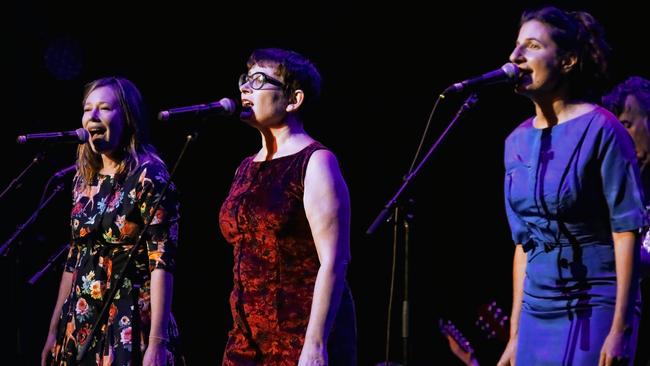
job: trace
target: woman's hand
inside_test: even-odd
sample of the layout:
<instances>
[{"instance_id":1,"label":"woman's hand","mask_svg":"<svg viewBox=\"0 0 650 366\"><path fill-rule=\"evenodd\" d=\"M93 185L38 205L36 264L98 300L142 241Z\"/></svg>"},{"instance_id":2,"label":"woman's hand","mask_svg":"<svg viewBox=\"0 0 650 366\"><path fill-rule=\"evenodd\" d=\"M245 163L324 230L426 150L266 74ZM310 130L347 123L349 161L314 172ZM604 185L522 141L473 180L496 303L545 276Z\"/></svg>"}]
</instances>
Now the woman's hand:
<instances>
[{"instance_id":1,"label":"woman's hand","mask_svg":"<svg viewBox=\"0 0 650 366\"><path fill-rule=\"evenodd\" d=\"M54 347L56 343L56 331L50 331L47 338L41 354L41 366L46 366L47 364L48 357L52 354Z\"/></svg>"},{"instance_id":2,"label":"woman's hand","mask_svg":"<svg viewBox=\"0 0 650 366\"><path fill-rule=\"evenodd\" d=\"M614 332L610 331L603 344L600 355L599 366L627 365L629 362L629 357L626 337L623 332Z\"/></svg>"},{"instance_id":3,"label":"woman's hand","mask_svg":"<svg viewBox=\"0 0 650 366\"><path fill-rule=\"evenodd\" d=\"M305 343L302 349L298 364L298 366L328 366L328 359L327 350L325 346L321 344L315 344L311 342L305 342Z\"/></svg>"},{"instance_id":4,"label":"woman's hand","mask_svg":"<svg viewBox=\"0 0 650 366\"><path fill-rule=\"evenodd\" d=\"M150 339L149 344L145 352L142 365L145 366L168 366L168 352L164 342L156 340Z\"/></svg>"},{"instance_id":5,"label":"woman's hand","mask_svg":"<svg viewBox=\"0 0 650 366\"><path fill-rule=\"evenodd\" d=\"M497 366L515 366L515 358L517 349L517 345L518 341L517 338L513 338L511 337L502 355L497 364Z\"/></svg>"}]
</instances>

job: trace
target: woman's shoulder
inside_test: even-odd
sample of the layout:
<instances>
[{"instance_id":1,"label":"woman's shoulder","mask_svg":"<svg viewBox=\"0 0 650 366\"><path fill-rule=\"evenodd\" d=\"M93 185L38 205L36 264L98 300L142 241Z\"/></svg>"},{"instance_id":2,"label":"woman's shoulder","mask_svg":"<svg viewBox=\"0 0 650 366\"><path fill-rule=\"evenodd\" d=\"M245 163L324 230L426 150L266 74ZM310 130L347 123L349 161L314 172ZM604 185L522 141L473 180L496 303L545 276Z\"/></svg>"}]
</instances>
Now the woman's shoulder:
<instances>
[{"instance_id":1,"label":"woman's shoulder","mask_svg":"<svg viewBox=\"0 0 650 366\"><path fill-rule=\"evenodd\" d=\"M585 128L589 128L591 136L600 141L608 141L613 139L619 141L624 140L628 140L632 141L626 129L616 116L603 107L596 105L593 110L579 117L586 125Z\"/></svg>"},{"instance_id":2,"label":"woman's shoulder","mask_svg":"<svg viewBox=\"0 0 650 366\"><path fill-rule=\"evenodd\" d=\"M328 165L334 163L339 164L336 156L331 150L326 148L323 145L323 147L311 150L309 153L309 163L311 164L324 165Z\"/></svg>"},{"instance_id":3,"label":"woman's shoulder","mask_svg":"<svg viewBox=\"0 0 650 366\"><path fill-rule=\"evenodd\" d=\"M338 164L337 158L335 153L319 141L315 140L300 151L296 154L301 154L305 156L307 160L311 163L313 162L317 164L329 164L334 163Z\"/></svg>"},{"instance_id":4,"label":"woman's shoulder","mask_svg":"<svg viewBox=\"0 0 650 366\"><path fill-rule=\"evenodd\" d=\"M636 154L633 140L626 129L616 116L606 109L600 106L596 106L594 110L585 115L590 124L588 128L590 129L589 133L593 137L593 141L597 142L598 148L607 151L615 147L622 150L628 159L636 159Z\"/></svg>"},{"instance_id":5,"label":"woman's shoulder","mask_svg":"<svg viewBox=\"0 0 650 366\"><path fill-rule=\"evenodd\" d=\"M254 160L257 155L257 152L256 154L250 155L241 160L237 168L237 170L240 170L251 164Z\"/></svg>"},{"instance_id":6,"label":"woman's shoulder","mask_svg":"<svg viewBox=\"0 0 650 366\"><path fill-rule=\"evenodd\" d=\"M164 162L160 158L154 157L149 157L144 159L139 165L138 168L141 171L146 170L152 172L163 172L167 173L167 168Z\"/></svg>"},{"instance_id":7,"label":"woman's shoulder","mask_svg":"<svg viewBox=\"0 0 650 366\"><path fill-rule=\"evenodd\" d=\"M625 131L625 128L615 115L608 110L600 106L596 105L594 109L589 113L586 114L592 122L598 127L610 130L620 130Z\"/></svg>"},{"instance_id":8,"label":"woman's shoulder","mask_svg":"<svg viewBox=\"0 0 650 366\"><path fill-rule=\"evenodd\" d=\"M169 173L165 164L158 157L147 157L141 161L135 169L129 174L129 178L133 179L139 183L150 182L154 184L165 184L169 179Z\"/></svg>"},{"instance_id":9,"label":"woman's shoulder","mask_svg":"<svg viewBox=\"0 0 650 366\"><path fill-rule=\"evenodd\" d=\"M534 117L529 117L518 125L514 130L512 130L506 139L506 143L510 143L517 139L522 137L526 135L535 130L533 123Z\"/></svg>"}]
</instances>

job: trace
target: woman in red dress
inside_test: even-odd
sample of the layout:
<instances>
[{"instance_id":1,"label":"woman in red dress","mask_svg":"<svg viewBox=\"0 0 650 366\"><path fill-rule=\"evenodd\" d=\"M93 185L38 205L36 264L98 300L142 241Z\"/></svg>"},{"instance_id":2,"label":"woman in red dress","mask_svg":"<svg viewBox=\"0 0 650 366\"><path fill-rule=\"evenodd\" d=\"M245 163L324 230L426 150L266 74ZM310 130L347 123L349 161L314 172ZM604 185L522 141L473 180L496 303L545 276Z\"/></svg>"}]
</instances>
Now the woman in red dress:
<instances>
[{"instance_id":1,"label":"woman in red dress","mask_svg":"<svg viewBox=\"0 0 650 366\"><path fill-rule=\"evenodd\" d=\"M349 237L350 223L350 207L348 190L334 154L306 133L302 125L319 97L321 78L314 65L304 57L292 51L277 49L260 49L253 52L247 63L248 71L240 77L239 84L243 109L239 118L260 131L262 145L259 151L243 160L237 170L229 194L220 211L219 221L222 234L234 247L234 284L230 299L234 323L224 352L223 365L356 365L356 333L353 302L345 278L350 255Z\"/></svg>"}]
</instances>

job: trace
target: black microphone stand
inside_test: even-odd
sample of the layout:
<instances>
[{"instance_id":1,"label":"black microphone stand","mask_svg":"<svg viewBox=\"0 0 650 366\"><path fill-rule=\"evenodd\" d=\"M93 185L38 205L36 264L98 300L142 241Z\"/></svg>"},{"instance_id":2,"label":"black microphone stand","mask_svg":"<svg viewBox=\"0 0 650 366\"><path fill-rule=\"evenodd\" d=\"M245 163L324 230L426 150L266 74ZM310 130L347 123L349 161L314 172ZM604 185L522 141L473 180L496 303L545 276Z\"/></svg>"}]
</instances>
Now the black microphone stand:
<instances>
[{"instance_id":1,"label":"black microphone stand","mask_svg":"<svg viewBox=\"0 0 650 366\"><path fill-rule=\"evenodd\" d=\"M40 280L40 279L56 262L62 255L68 251L70 243L65 243L49 258L45 266L33 275L27 282L28 284L33 285Z\"/></svg>"},{"instance_id":2,"label":"black microphone stand","mask_svg":"<svg viewBox=\"0 0 650 366\"><path fill-rule=\"evenodd\" d=\"M63 190L64 186L64 182L59 182L47 196L48 189L53 179L62 177L58 172L53 175L47 182L37 208L27 220L22 224L17 226L16 231L3 244L0 248L0 256L7 257L12 249L12 244L20 235L25 229L35 221L39 214L59 192ZM15 261L15 265L13 270L15 278L13 302L16 311L22 309L21 301L23 296L21 282L21 264L20 255L14 255ZM21 327L17 324L16 331L16 357L20 358L23 356L22 352ZM28 169L36 163L42 160L44 154L40 153L33 159L31 164L13 181L17 182L25 173ZM18 244L17 249L21 247L21 241L17 241Z\"/></svg>"},{"instance_id":3,"label":"black microphone stand","mask_svg":"<svg viewBox=\"0 0 650 366\"><path fill-rule=\"evenodd\" d=\"M410 281L409 277L410 257L409 249L410 239L410 222L414 217L411 211L414 201L410 198L405 205L401 205L401 211L397 208L395 209L394 232L394 246L397 246L397 238L403 236L403 256L404 260L403 273L403 294L401 318L402 326L401 332L402 342L402 357L404 366L408 365L410 353L410 339L411 318L410 313L411 307L410 303L409 288ZM400 235L400 230L403 235Z\"/></svg>"},{"instance_id":4,"label":"black microphone stand","mask_svg":"<svg viewBox=\"0 0 650 366\"><path fill-rule=\"evenodd\" d=\"M39 203L39 205L32 215L30 216L26 222L21 225L18 225L16 230L4 244L0 248L0 255L7 256L10 250L11 243L22 233L22 231L26 228L32 223L34 222L40 212L54 197L57 194L63 189L64 185L62 182L56 185L50 194Z\"/></svg>"},{"instance_id":5,"label":"black microphone stand","mask_svg":"<svg viewBox=\"0 0 650 366\"><path fill-rule=\"evenodd\" d=\"M35 156L27 166L17 177L12 180L9 184L0 194L0 200L5 195L11 190L17 187L20 182L25 174L34 166L44 160L45 154L41 152L36 154Z\"/></svg>"},{"instance_id":6,"label":"black microphone stand","mask_svg":"<svg viewBox=\"0 0 650 366\"><path fill-rule=\"evenodd\" d=\"M134 245L130 250L124 265L114 278L116 282L115 285L111 284L111 290L105 299L103 306L94 323L88 335L88 340L81 349L77 355L76 359L77 365L81 364L90 346L93 342L93 339L102 321L108 314L108 310L117 292L122 286L124 275L132 261L136 252L143 241L142 239L147 231L150 225L154 221L150 219L143 227ZM168 180L160 194L160 196L156 202L152 207L152 212L156 212L165 196L169 186L171 183L178 167L190 143L198 138L198 132L187 135L185 143L170 173Z\"/></svg>"},{"instance_id":7,"label":"black microphone stand","mask_svg":"<svg viewBox=\"0 0 650 366\"><path fill-rule=\"evenodd\" d=\"M409 359L410 314L409 293L409 239L410 229L408 221L410 214L404 214L404 218L400 218L400 212L397 204L402 194L446 136L452 127L460 118L463 114L471 109L478 102L478 97L476 93L472 93L464 102L450 123L431 147L421 161L413 171L406 175L402 184L395 194L385 205L366 232L369 235L373 234L382 223L390 221L389 212L395 210L392 216L394 223L394 252L397 241L400 222L401 219L404 232L404 296L402 304L402 349L403 365L407 366ZM387 332L386 347L386 356L385 365L389 364L389 332ZM390 314L391 304L389 304L389 310L388 327L390 327ZM391 283L391 290L393 286Z\"/></svg>"},{"instance_id":8,"label":"black microphone stand","mask_svg":"<svg viewBox=\"0 0 650 366\"><path fill-rule=\"evenodd\" d=\"M464 113L470 110L475 105L478 100L478 95L473 92L465 101L455 116L447 127L429 150L420 163L414 170L414 171L406 176L402 185L393 197L389 200L376 218L366 232L369 235L373 234L376 230L383 222L387 222L389 218L387 218L389 211L394 208L399 198L403 192L408 186L412 179L416 176L423 166L428 160L432 154L446 136L452 127Z\"/></svg>"}]
</instances>

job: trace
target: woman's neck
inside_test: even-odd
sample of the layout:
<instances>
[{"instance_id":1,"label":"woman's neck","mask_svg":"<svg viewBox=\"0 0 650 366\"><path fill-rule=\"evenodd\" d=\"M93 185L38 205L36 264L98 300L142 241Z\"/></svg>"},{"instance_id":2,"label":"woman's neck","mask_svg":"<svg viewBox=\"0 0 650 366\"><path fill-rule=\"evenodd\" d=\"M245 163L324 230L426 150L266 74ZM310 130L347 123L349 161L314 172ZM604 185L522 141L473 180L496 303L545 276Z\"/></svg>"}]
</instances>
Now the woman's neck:
<instances>
[{"instance_id":1,"label":"woman's neck","mask_svg":"<svg viewBox=\"0 0 650 366\"><path fill-rule=\"evenodd\" d=\"M260 131L262 136L262 147L255 159L256 160L270 160L276 157L280 157L292 154L300 150L314 140L305 132L301 123L297 122L290 122L277 127L268 128Z\"/></svg>"},{"instance_id":2,"label":"woman's neck","mask_svg":"<svg viewBox=\"0 0 650 366\"><path fill-rule=\"evenodd\" d=\"M120 162L113 158L105 154L101 154L102 160L102 167L99 172L100 174L109 175L115 175L117 172L119 168Z\"/></svg>"},{"instance_id":3,"label":"woman's neck","mask_svg":"<svg viewBox=\"0 0 650 366\"><path fill-rule=\"evenodd\" d=\"M535 104L536 116L534 120L534 124L536 128L542 128L551 127L565 122L596 108L593 104L578 100L556 99L542 102L536 101Z\"/></svg>"}]
</instances>

